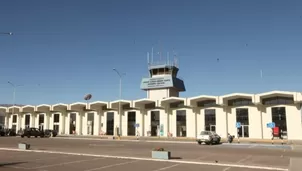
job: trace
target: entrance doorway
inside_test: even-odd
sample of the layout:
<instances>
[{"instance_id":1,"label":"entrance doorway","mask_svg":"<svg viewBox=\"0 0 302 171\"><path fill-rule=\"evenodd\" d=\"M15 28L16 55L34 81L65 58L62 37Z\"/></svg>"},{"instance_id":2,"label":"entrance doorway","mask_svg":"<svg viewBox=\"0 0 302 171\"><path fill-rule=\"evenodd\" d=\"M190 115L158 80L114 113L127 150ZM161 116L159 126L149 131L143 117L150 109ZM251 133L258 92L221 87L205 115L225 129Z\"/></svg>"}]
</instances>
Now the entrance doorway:
<instances>
[{"instance_id":1,"label":"entrance doorway","mask_svg":"<svg viewBox=\"0 0 302 171\"><path fill-rule=\"evenodd\" d=\"M106 130L106 134L109 135L114 135L114 112L107 112L107 116L106 119L107 117Z\"/></svg>"},{"instance_id":2,"label":"entrance doorway","mask_svg":"<svg viewBox=\"0 0 302 171\"><path fill-rule=\"evenodd\" d=\"M29 128L30 126L30 120L31 116L28 114L26 115L25 116L25 128Z\"/></svg>"},{"instance_id":3,"label":"entrance doorway","mask_svg":"<svg viewBox=\"0 0 302 171\"><path fill-rule=\"evenodd\" d=\"M17 133L17 115L13 115L12 118L13 116L12 121L12 129L16 131ZM19 127L19 129L20 129L20 128Z\"/></svg>"},{"instance_id":4,"label":"entrance doorway","mask_svg":"<svg viewBox=\"0 0 302 171\"><path fill-rule=\"evenodd\" d=\"M237 129L238 136L241 137L245 137L245 138L249 137L249 113L248 108L237 108L236 111L236 122L240 122L241 123L241 127Z\"/></svg>"},{"instance_id":5,"label":"entrance doorway","mask_svg":"<svg viewBox=\"0 0 302 171\"><path fill-rule=\"evenodd\" d=\"M211 131L215 132L216 130L216 110L214 109L205 109L204 114L205 112L205 118L204 116L205 124L205 131Z\"/></svg>"},{"instance_id":6,"label":"entrance doorway","mask_svg":"<svg viewBox=\"0 0 302 171\"><path fill-rule=\"evenodd\" d=\"M94 113L88 113L87 116L87 134L90 135L94 135Z\"/></svg>"},{"instance_id":7,"label":"entrance doorway","mask_svg":"<svg viewBox=\"0 0 302 171\"><path fill-rule=\"evenodd\" d=\"M177 137L186 137L186 132L187 134L186 127L187 129L186 124L186 110L177 110L176 113L176 118L177 134L176 132Z\"/></svg>"},{"instance_id":8,"label":"entrance doorway","mask_svg":"<svg viewBox=\"0 0 302 171\"><path fill-rule=\"evenodd\" d=\"M137 135L135 134L136 126L135 128L136 120L136 112L128 112L128 129L127 133L128 131L128 136L133 136Z\"/></svg>"},{"instance_id":9,"label":"entrance doorway","mask_svg":"<svg viewBox=\"0 0 302 171\"><path fill-rule=\"evenodd\" d=\"M54 114L53 117L54 118L53 123L54 121L53 126L53 130L57 131L59 133L60 118L60 114Z\"/></svg>"},{"instance_id":10,"label":"entrance doorway","mask_svg":"<svg viewBox=\"0 0 302 171\"><path fill-rule=\"evenodd\" d=\"M151 136L159 136L159 131L160 119L160 115L159 111L151 111L151 117L150 115L151 119Z\"/></svg>"},{"instance_id":11,"label":"entrance doorway","mask_svg":"<svg viewBox=\"0 0 302 171\"><path fill-rule=\"evenodd\" d=\"M44 114L39 114L39 120L38 124L39 126L39 130L44 130Z\"/></svg>"},{"instance_id":12,"label":"entrance doorway","mask_svg":"<svg viewBox=\"0 0 302 171\"><path fill-rule=\"evenodd\" d=\"M76 130L76 113L70 113L70 121L69 134L73 134Z\"/></svg>"},{"instance_id":13,"label":"entrance doorway","mask_svg":"<svg viewBox=\"0 0 302 171\"><path fill-rule=\"evenodd\" d=\"M287 121L286 114L286 108L284 107L272 107L271 112L272 110L272 122L274 122L276 127L279 127L280 133L282 133L282 136L285 137L287 136L287 126L286 119Z\"/></svg>"},{"instance_id":14,"label":"entrance doorway","mask_svg":"<svg viewBox=\"0 0 302 171\"><path fill-rule=\"evenodd\" d=\"M247 125L242 125L240 126L242 127L238 128L237 132L238 130L238 137L244 137L242 138L249 137L249 126Z\"/></svg>"}]
</instances>

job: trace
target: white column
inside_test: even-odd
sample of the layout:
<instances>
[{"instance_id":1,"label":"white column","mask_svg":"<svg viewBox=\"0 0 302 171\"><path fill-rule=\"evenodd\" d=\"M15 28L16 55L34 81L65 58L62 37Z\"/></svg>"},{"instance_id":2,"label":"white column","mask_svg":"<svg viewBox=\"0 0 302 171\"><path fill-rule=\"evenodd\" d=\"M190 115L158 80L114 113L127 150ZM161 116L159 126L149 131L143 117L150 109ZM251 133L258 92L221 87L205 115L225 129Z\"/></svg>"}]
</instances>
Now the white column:
<instances>
[{"instance_id":1,"label":"white column","mask_svg":"<svg viewBox=\"0 0 302 171\"><path fill-rule=\"evenodd\" d=\"M35 123L36 115L35 113L30 113L30 127L35 127Z\"/></svg>"},{"instance_id":2,"label":"white column","mask_svg":"<svg viewBox=\"0 0 302 171\"><path fill-rule=\"evenodd\" d=\"M66 113L65 120L65 134L68 135L69 135L70 131L70 113Z\"/></svg>"},{"instance_id":3,"label":"white column","mask_svg":"<svg viewBox=\"0 0 302 171\"><path fill-rule=\"evenodd\" d=\"M94 124L94 129L93 127L94 131L93 129L94 134L92 135L99 135L101 128L100 126L101 122L101 114L102 110L96 110L98 111L94 112L94 122L93 120Z\"/></svg>"},{"instance_id":4,"label":"white column","mask_svg":"<svg viewBox=\"0 0 302 171\"><path fill-rule=\"evenodd\" d=\"M76 121L76 131L77 135L82 135L82 122L83 118L82 115L83 117L82 113L84 112L77 112Z\"/></svg>"},{"instance_id":5,"label":"white column","mask_svg":"<svg viewBox=\"0 0 302 171\"><path fill-rule=\"evenodd\" d=\"M45 120L44 129L50 129L50 118L51 112L47 112L46 114L45 112Z\"/></svg>"},{"instance_id":6,"label":"white column","mask_svg":"<svg viewBox=\"0 0 302 171\"><path fill-rule=\"evenodd\" d=\"M141 109L139 115L141 115L141 122L139 123L140 125L139 124L140 128L140 136L145 136L144 132L145 134L145 116L147 112L146 111L144 107L142 110Z\"/></svg>"},{"instance_id":7,"label":"white column","mask_svg":"<svg viewBox=\"0 0 302 171\"><path fill-rule=\"evenodd\" d=\"M5 118L4 124L6 125L3 125L7 128L9 128L9 122L8 124L9 117L8 119L9 115L5 115L4 120Z\"/></svg>"},{"instance_id":8,"label":"white column","mask_svg":"<svg viewBox=\"0 0 302 171\"><path fill-rule=\"evenodd\" d=\"M67 111L65 111L61 113L60 118L60 123L59 121L60 125L59 127L60 131L60 134L65 134L66 130L66 125L65 127L66 121L65 122L66 119Z\"/></svg>"},{"instance_id":9,"label":"white column","mask_svg":"<svg viewBox=\"0 0 302 171\"><path fill-rule=\"evenodd\" d=\"M25 127L25 114L19 114L21 115L20 124L20 128L24 129Z\"/></svg>"},{"instance_id":10,"label":"white column","mask_svg":"<svg viewBox=\"0 0 302 171\"><path fill-rule=\"evenodd\" d=\"M36 116L34 120L35 120L34 125L35 128L39 128L39 118L41 113L36 113Z\"/></svg>"},{"instance_id":11,"label":"white column","mask_svg":"<svg viewBox=\"0 0 302 171\"><path fill-rule=\"evenodd\" d=\"M89 112L83 112L82 115L82 135L88 135L88 113L91 113Z\"/></svg>"}]
</instances>

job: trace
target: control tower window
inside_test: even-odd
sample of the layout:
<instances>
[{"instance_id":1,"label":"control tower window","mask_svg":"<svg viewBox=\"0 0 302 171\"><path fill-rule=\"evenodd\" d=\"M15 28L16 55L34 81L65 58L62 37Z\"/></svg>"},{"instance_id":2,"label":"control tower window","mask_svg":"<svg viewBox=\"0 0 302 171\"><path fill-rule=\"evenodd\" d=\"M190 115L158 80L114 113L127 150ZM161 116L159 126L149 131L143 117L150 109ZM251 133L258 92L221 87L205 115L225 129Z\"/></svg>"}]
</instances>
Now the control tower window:
<instances>
[{"instance_id":1,"label":"control tower window","mask_svg":"<svg viewBox=\"0 0 302 171\"><path fill-rule=\"evenodd\" d=\"M158 74L161 75L165 74L165 69L164 68L160 68Z\"/></svg>"},{"instance_id":2,"label":"control tower window","mask_svg":"<svg viewBox=\"0 0 302 171\"><path fill-rule=\"evenodd\" d=\"M153 69L152 71L152 75L158 75L158 70L157 69Z\"/></svg>"}]
</instances>

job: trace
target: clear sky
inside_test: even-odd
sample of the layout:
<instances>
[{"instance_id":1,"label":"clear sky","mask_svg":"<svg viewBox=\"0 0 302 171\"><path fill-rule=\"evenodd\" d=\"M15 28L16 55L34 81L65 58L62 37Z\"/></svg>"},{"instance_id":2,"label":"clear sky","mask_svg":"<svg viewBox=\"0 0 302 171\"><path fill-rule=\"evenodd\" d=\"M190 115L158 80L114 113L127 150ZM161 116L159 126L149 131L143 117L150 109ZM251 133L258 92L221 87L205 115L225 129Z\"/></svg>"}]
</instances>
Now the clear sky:
<instances>
[{"instance_id":1,"label":"clear sky","mask_svg":"<svg viewBox=\"0 0 302 171\"><path fill-rule=\"evenodd\" d=\"M84 95L90 92L93 96L92 100L110 101L118 99L119 78L112 68L116 68L121 72L125 72L126 76L123 81L123 99L133 100L146 97L146 93L140 89L141 77L148 76L147 67L147 52L151 52L152 45L156 52L161 51L165 54L174 50L178 57L180 69L179 76L184 79L187 91L180 95L186 97L201 95L221 95L234 92L257 93L274 90L297 91L302 91L302 0L295 0L287 1L281 0L189 0L185 1L175 0L126 0L94 0L84 1L72 0L32 1L9 0L0 2L0 32L13 32L14 36L0 35L0 103L12 103L13 89L6 81L24 85L17 88L16 103L29 104L39 104L70 103L84 100ZM153 60L159 60L159 56L155 55ZM263 77L260 76L260 70L263 70Z\"/></svg>"}]
</instances>

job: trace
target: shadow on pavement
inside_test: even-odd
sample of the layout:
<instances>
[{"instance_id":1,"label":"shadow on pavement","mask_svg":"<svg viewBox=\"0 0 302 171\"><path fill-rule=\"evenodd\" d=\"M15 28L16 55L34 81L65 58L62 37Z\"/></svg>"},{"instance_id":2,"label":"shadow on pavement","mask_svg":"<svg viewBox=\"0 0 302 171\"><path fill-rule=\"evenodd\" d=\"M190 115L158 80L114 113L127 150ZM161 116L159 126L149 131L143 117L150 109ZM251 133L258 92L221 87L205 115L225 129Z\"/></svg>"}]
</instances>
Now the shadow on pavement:
<instances>
[{"instance_id":1,"label":"shadow on pavement","mask_svg":"<svg viewBox=\"0 0 302 171\"><path fill-rule=\"evenodd\" d=\"M27 163L28 162L12 162L8 163L0 163L0 167L10 166L11 165L15 165Z\"/></svg>"},{"instance_id":2,"label":"shadow on pavement","mask_svg":"<svg viewBox=\"0 0 302 171\"><path fill-rule=\"evenodd\" d=\"M180 157L172 157L169 159L183 159Z\"/></svg>"}]
</instances>

